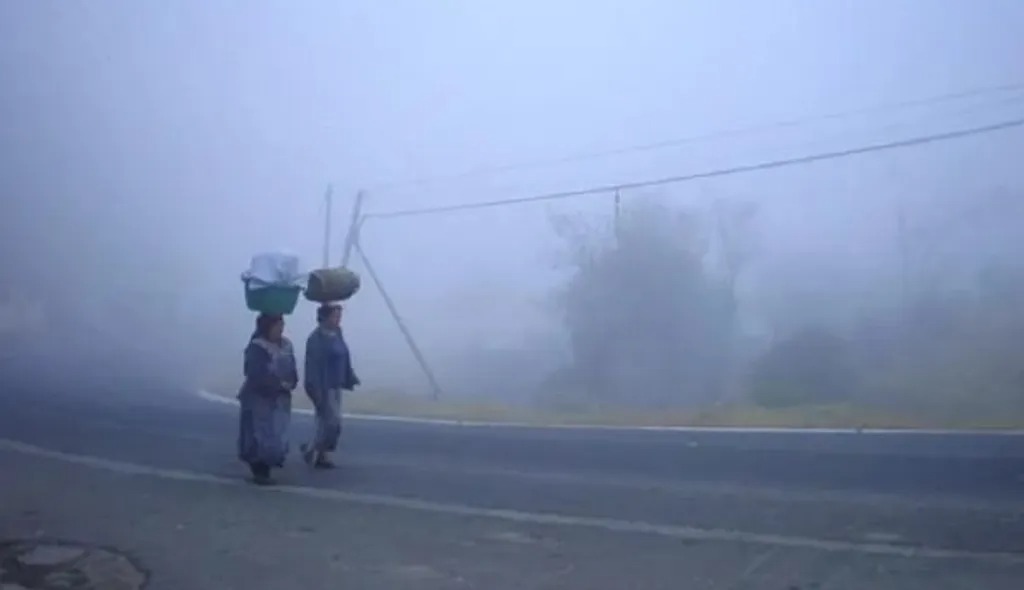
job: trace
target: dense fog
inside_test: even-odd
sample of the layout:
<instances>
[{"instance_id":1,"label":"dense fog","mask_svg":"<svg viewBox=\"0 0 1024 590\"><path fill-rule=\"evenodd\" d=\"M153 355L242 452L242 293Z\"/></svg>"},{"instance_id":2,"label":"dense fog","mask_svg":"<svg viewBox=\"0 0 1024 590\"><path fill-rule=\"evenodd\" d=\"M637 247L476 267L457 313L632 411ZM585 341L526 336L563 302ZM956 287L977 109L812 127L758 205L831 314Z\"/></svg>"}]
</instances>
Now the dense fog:
<instances>
[{"instance_id":1,"label":"dense fog","mask_svg":"<svg viewBox=\"0 0 1024 590\"><path fill-rule=\"evenodd\" d=\"M236 382L254 316L244 306L240 275L256 252L295 252L308 269L321 265L327 186L332 185L331 265L340 263L351 208L360 190L365 197L360 245L435 375L442 395L570 411L592 408L702 408L735 404L771 408L846 406L992 419L1024 414L1024 175L1019 160L1024 143L1024 4L1010 0L946 0L758 3L754 2L328 2L248 4L227 2L110 2L4 2L0 6L0 192L3 196L0 308L6 369L24 377L64 373L113 379L123 375L184 390ZM346 306L345 331L366 390L427 396L431 389L361 258L352 257L364 287ZM287 333L300 345L313 325L314 305L304 302L288 321ZM505 201L493 206L459 209L457 205Z\"/></svg>"}]
</instances>

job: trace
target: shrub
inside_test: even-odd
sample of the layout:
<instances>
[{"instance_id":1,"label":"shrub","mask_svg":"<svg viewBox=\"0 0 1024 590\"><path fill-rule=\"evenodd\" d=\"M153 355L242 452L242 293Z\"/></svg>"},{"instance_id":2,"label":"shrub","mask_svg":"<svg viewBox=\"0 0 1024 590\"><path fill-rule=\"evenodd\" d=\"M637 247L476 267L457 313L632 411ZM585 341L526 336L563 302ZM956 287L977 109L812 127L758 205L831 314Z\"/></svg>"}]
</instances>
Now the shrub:
<instances>
[{"instance_id":1,"label":"shrub","mask_svg":"<svg viewBox=\"0 0 1024 590\"><path fill-rule=\"evenodd\" d=\"M750 396L755 403L767 407L786 407L799 405L836 403L848 400L855 393L856 373L851 362L847 344L842 337L826 329L816 327L803 329L780 341L754 362L750 377Z\"/></svg>"}]
</instances>

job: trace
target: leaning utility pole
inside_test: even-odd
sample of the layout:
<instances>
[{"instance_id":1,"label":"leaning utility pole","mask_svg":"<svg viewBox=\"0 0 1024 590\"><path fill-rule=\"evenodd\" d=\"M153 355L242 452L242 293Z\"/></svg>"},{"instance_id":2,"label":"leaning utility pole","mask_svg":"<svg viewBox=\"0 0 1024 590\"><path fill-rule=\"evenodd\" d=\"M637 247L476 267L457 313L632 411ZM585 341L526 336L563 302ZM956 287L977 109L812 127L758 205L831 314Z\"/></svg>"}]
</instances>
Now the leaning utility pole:
<instances>
[{"instance_id":1,"label":"leaning utility pole","mask_svg":"<svg viewBox=\"0 0 1024 590\"><path fill-rule=\"evenodd\" d=\"M900 266L900 297L901 315L903 323L907 322L910 305L910 248L905 207L901 197L897 202L896 220L897 224L897 237Z\"/></svg>"},{"instance_id":2,"label":"leaning utility pole","mask_svg":"<svg viewBox=\"0 0 1024 590\"><path fill-rule=\"evenodd\" d=\"M613 202L614 209L613 210L613 231L617 244L621 235L621 197L620 190L616 189L614 193Z\"/></svg>"},{"instance_id":3,"label":"leaning utility pole","mask_svg":"<svg viewBox=\"0 0 1024 590\"><path fill-rule=\"evenodd\" d=\"M399 313L394 302L383 285L381 280L361 246L357 238L353 243L353 248L360 258L367 273L375 285L392 317L400 331L414 357L427 379L431 390L431 396L434 401L439 399L441 392L440 387L433 372L403 319Z\"/></svg>"},{"instance_id":4,"label":"leaning utility pole","mask_svg":"<svg viewBox=\"0 0 1024 590\"><path fill-rule=\"evenodd\" d=\"M362 210L365 199L365 191L359 191L356 196L353 204L342 255L341 266L348 267L353 253L358 256L366 273L373 283L381 296L389 313L402 335L406 343L427 380L431 390L431 398L436 401L440 396L442 391L434 373L384 285L376 270L362 247L360 238L361 230L365 219Z\"/></svg>"}]
</instances>

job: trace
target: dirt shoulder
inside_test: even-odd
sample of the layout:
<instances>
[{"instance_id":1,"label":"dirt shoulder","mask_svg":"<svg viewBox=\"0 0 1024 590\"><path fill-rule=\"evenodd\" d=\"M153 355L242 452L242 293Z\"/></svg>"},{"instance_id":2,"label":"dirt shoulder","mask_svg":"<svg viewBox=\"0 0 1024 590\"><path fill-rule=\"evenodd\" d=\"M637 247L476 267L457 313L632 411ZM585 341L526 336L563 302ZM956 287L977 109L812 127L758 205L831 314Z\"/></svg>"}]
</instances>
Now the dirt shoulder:
<instances>
[{"instance_id":1,"label":"dirt shoulder","mask_svg":"<svg viewBox=\"0 0 1024 590\"><path fill-rule=\"evenodd\" d=\"M1002 412L995 415L974 416L961 412L922 411L905 413L845 404L772 409L748 404L725 405L701 410L631 410L623 408L583 407L563 410L501 404L497 402L448 396L440 400L433 400L426 396L404 394L391 391L362 390L345 394L344 411L351 414L540 425L584 425L656 427L814 428L867 429L1024 430L1024 416L1014 412ZM226 397L233 397L238 386L214 382L205 390ZM295 408L312 408L309 399L301 391L292 396Z\"/></svg>"}]
</instances>

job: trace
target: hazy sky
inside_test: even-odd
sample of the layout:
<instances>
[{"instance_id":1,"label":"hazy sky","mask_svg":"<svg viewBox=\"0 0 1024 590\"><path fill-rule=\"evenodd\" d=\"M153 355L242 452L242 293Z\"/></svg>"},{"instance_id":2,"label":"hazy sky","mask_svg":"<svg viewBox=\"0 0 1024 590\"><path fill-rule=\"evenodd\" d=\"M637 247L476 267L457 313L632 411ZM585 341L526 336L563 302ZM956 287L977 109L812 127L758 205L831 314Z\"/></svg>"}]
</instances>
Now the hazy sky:
<instances>
[{"instance_id":1,"label":"hazy sky","mask_svg":"<svg viewBox=\"0 0 1024 590\"><path fill-rule=\"evenodd\" d=\"M12 0L0 3L0 149L0 187L24 229L40 223L80 227L83 239L64 238L68 252L91 257L83 243L139 244L139 253L164 247L193 261L184 271L230 294L238 289L237 274L254 252L281 247L297 251L312 264L319 258L321 195L328 181L337 187L339 225L355 190L411 179L621 147L1024 80L1024 3L1017 0L837 0L601 1L597 0L256 2L211 0L177 2ZM449 182L370 190L369 210L495 198L687 172L1019 117L1022 105L967 103L930 111L898 112L799 130ZM550 208L531 205L459 217L383 222L367 229L367 241L399 299L433 300L457 287L508 310L509 301L478 294L505 292L551 253L544 234ZM856 214L842 208L870 192L928 193L961 181L947 163L972 157L1006 177L995 185L1021 179L1004 151L1021 143L1019 130L967 142L961 147L875 158L670 189L695 196L739 196L779 201L773 217L798 250L836 232L823 222L783 224L802 211L848 224L865 220L880 235L891 230L870 207ZM585 207L578 199L556 205L563 212ZM607 199L585 201L606 212Z\"/></svg>"}]
</instances>

